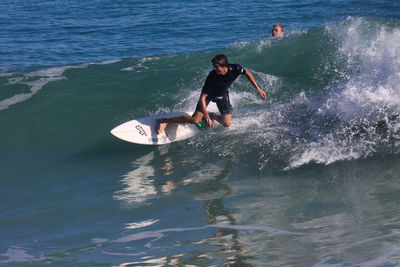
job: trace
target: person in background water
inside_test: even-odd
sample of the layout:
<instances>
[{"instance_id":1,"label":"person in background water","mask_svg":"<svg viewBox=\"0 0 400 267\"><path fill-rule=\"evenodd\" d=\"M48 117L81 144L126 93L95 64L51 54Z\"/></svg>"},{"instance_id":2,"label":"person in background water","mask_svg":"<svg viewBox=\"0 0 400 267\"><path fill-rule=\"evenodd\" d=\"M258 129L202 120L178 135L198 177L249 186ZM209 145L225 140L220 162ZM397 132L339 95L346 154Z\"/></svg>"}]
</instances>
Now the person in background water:
<instances>
[{"instance_id":1,"label":"person in background water","mask_svg":"<svg viewBox=\"0 0 400 267\"><path fill-rule=\"evenodd\" d=\"M169 124L176 123L187 123L198 124L203 118L207 127L212 127L212 119L216 120L224 126L228 128L231 124L232 111L233 111L231 103L230 104L228 89L237 78L241 74L245 75L258 92L264 101L266 97L266 94L257 84L252 74L247 70L238 64L229 64L227 56L223 54L218 54L212 60L213 69L208 75L203 86L199 100L195 110L192 116L186 115L167 119L165 118L161 119L156 129L157 134L161 134ZM221 115L207 112L207 107L210 101L215 102Z\"/></svg>"},{"instance_id":2,"label":"person in background water","mask_svg":"<svg viewBox=\"0 0 400 267\"><path fill-rule=\"evenodd\" d=\"M285 30L283 25L281 24L274 24L273 27L272 32L272 36L275 37L283 37L285 34L284 30Z\"/></svg>"}]
</instances>

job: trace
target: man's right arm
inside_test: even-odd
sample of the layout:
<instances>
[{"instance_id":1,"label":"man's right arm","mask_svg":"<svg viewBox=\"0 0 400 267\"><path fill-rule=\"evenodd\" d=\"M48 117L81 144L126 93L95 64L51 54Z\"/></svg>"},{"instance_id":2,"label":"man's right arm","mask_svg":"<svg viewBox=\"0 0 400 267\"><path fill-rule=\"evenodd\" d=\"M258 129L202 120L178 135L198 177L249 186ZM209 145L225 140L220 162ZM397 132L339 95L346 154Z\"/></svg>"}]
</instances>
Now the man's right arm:
<instances>
[{"instance_id":1,"label":"man's right arm","mask_svg":"<svg viewBox=\"0 0 400 267\"><path fill-rule=\"evenodd\" d=\"M201 110L202 110L206 124L209 127L213 126L212 125L212 121L207 111L207 108L206 99L208 96L212 86L215 74L215 71L211 71L208 75L203 86L202 91L200 97Z\"/></svg>"},{"instance_id":2,"label":"man's right arm","mask_svg":"<svg viewBox=\"0 0 400 267\"><path fill-rule=\"evenodd\" d=\"M203 113L207 127L211 127L212 125L212 120L211 120L209 115L207 111L206 99L208 95L205 93L201 93L200 100L201 109Z\"/></svg>"}]
</instances>

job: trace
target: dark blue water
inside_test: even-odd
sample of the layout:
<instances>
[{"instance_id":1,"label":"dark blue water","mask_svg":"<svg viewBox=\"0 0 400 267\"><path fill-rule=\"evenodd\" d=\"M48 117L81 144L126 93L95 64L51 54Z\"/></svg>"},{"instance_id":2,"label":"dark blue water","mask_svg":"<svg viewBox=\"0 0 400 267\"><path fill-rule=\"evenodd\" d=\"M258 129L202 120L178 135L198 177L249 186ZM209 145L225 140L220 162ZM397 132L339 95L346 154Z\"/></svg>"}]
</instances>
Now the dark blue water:
<instances>
[{"instance_id":1,"label":"dark blue water","mask_svg":"<svg viewBox=\"0 0 400 267\"><path fill-rule=\"evenodd\" d=\"M398 18L399 7L396 1L290 1L247 1L243 2L231 1L218 2L212 1L148 1L144 3L140 1L23 1L0 2L1 13L0 20L0 45L0 64L1 68L55 65L110 60L160 54L188 53L218 50L239 42L255 41L269 36L273 23L284 23L289 33L306 30L342 20L350 16L359 17L374 17L391 20Z\"/></svg>"},{"instance_id":2,"label":"dark blue water","mask_svg":"<svg viewBox=\"0 0 400 267\"><path fill-rule=\"evenodd\" d=\"M400 266L399 231L400 169L400 3L393 1L223 1L15 1L0 4L0 266ZM205 131L190 139L163 146L141 146L119 140L109 133L112 128L131 119L170 111L193 111L206 76L211 69L211 58L218 53L225 53L232 63L238 63L252 72L257 82L267 93L266 102L261 100L246 78L239 78L229 90L234 111L232 126ZM285 38L271 38L273 23L283 23L287 29Z\"/></svg>"}]
</instances>

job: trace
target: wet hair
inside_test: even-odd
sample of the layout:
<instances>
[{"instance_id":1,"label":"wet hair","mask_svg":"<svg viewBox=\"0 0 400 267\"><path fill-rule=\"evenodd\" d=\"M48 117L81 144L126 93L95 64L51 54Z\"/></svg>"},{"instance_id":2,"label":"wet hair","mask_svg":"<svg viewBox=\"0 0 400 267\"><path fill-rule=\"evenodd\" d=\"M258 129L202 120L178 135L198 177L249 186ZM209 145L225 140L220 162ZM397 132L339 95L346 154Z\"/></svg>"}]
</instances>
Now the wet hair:
<instances>
[{"instance_id":1,"label":"wet hair","mask_svg":"<svg viewBox=\"0 0 400 267\"><path fill-rule=\"evenodd\" d=\"M212 60L213 65L218 64L221 66L226 67L227 67L229 63L228 64L228 59L226 55L224 54L219 54L215 56Z\"/></svg>"},{"instance_id":2,"label":"wet hair","mask_svg":"<svg viewBox=\"0 0 400 267\"><path fill-rule=\"evenodd\" d=\"M275 24L274 23L273 28L277 27L281 28L281 29L283 33L285 29L283 25L281 24Z\"/></svg>"}]
</instances>

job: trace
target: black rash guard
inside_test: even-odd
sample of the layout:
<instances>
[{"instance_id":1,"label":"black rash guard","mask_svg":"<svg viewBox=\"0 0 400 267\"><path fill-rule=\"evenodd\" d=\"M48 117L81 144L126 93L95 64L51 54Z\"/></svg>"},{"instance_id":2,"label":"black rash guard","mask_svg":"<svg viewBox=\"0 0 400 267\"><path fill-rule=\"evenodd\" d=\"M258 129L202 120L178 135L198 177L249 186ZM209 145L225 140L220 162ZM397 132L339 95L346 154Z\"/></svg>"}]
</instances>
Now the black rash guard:
<instances>
[{"instance_id":1,"label":"black rash guard","mask_svg":"<svg viewBox=\"0 0 400 267\"><path fill-rule=\"evenodd\" d=\"M228 64L228 72L224 75L218 75L215 70L211 71L207 77L203 87L201 93L207 94L209 99L215 102L219 98L223 97L228 96L228 89L240 74L245 74L246 70L238 64Z\"/></svg>"}]
</instances>

